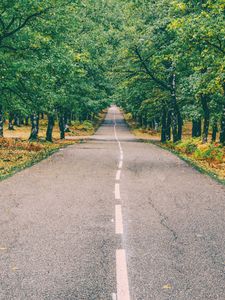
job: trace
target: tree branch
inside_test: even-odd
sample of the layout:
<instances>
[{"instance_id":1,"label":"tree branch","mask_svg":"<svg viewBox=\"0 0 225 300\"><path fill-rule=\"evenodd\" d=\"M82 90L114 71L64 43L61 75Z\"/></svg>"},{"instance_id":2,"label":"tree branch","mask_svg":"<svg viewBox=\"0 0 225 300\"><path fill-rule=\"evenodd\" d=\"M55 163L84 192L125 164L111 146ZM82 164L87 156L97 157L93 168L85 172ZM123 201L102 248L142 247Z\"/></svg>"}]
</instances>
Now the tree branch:
<instances>
[{"instance_id":1,"label":"tree branch","mask_svg":"<svg viewBox=\"0 0 225 300\"><path fill-rule=\"evenodd\" d=\"M225 54L225 49L224 51L221 45L221 41L218 42L220 42L220 46L217 45L208 41L209 40L204 40L206 44L209 44L207 45L211 46L215 48L224 54Z\"/></svg>"},{"instance_id":2,"label":"tree branch","mask_svg":"<svg viewBox=\"0 0 225 300\"><path fill-rule=\"evenodd\" d=\"M143 59L137 47L135 47L135 50L134 50L140 61L145 70L146 74L148 74L152 80L158 84L158 85L166 90L171 90L171 88L163 81L155 76L153 73L148 67L146 63L146 60Z\"/></svg>"},{"instance_id":3,"label":"tree branch","mask_svg":"<svg viewBox=\"0 0 225 300\"><path fill-rule=\"evenodd\" d=\"M34 13L25 18L25 20L21 22L18 27L14 29L8 32L7 33L7 28L9 29L15 21L14 16L8 25L5 32L4 31L1 37L0 35L0 42L1 42L5 39L13 35L25 27L29 22L31 20L40 16L50 9L52 7L49 7L39 12Z\"/></svg>"}]
</instances>

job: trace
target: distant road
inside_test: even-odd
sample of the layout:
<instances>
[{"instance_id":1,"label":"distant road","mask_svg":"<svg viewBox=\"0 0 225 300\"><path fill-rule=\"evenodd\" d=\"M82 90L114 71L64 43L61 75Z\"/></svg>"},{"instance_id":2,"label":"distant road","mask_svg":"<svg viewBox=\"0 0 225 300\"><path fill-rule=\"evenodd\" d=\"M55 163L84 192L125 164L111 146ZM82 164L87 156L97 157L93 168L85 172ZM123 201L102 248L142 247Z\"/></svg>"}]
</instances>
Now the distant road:
<instances>
[{"instance_id":1,"label":"distant road","mask_svg":"<svg viewBox=\"0 0 225 300\"><path fill-rule=\"evenodd\" d=\"M94 136L88 141L82 144L77 144L64 149L38 164L15 175L0 183L0 299L7 300L43 300L51 299L58 300L74 299L83 300L184 300L204 300L225 299L225 188L206 176L199 173L172 154L153 145L138 142L128 129L118 108L113 106L109 110L105 121Z\"/></svg>"}]
</instances>

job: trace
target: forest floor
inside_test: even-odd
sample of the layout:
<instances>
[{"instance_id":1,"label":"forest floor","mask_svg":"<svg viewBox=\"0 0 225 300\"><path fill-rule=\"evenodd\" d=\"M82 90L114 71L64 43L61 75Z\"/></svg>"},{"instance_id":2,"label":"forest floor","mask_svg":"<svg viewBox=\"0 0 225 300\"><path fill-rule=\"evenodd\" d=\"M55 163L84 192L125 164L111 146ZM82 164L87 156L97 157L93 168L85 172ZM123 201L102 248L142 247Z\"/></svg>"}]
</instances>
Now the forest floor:
<instances>
[{"instance_id":1,"label":"forest floor","mask_svg":"<svg viewBox=\"0 0 225 300\"><path fill-rule=\"evenodd\" d=\"M152 142L157 145L174 153L200 171L205 173L225 184L225 147L222 147L218 142L218 141L214 143L210 142L203 144L200 138L191 138L191 122L184 123L183 132L183 140L177 143L169 142L162 144L160 141L160 132L155 130L146 129L138 128L135 122L131 119L129 115L124 114L125 119L129 126L133 134L142 140ZM209 134L209 142L211 139L211 131Z\"/></svg>"},{"instance_id":2,"label":"forest floor","mask_svg":"<svg viewBox=\"0 0 225 300\"><path fill-rule=\"evenodd\" d=\"M60 149L73 144L82 142L84 138L93 135L105 117L105 111L96 118L94 122L86 121L82 123L73 121L70 127L70 132L66 133L66 140L60 140L60 134L57 122L54 127L53 134L53 143L46 142L45 137L47 126L47 119L40 120L39 129L39 141L28 141L31 129L31 125L25 126L14 126L14 130L8 130L8 126L7 121L4 127L4 138L0 138L0 180L12 175L17 172L38 162L52 154Z\"/></svg>"}]
</instances>

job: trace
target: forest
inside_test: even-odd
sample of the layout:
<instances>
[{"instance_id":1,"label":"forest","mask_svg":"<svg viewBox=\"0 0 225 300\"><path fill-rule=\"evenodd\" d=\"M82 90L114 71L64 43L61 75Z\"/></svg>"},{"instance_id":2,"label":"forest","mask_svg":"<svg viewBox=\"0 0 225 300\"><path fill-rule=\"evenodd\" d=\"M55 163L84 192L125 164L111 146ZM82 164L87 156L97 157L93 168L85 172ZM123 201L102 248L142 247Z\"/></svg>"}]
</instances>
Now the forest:
<instances>
[{"instance_id":1,"label":"forest","mask_svg":"<svg viewBox=\"0 0 225 300\"><path fill-rule=\"evenodd\" d=\"M191 137L200 139L203 144L209 142L218 142L220 147L225 145L225 0L123 0L85 0L81 1L49 0L43 1L27 0L14 1L2 0L0 4L0 94L0 136L4 137L4 130L13 130L17 127L30 125L30 140L38 140L39 122L40 118L47 118L46 133L46 141L53 142L52 134L55 122L59 126L60 138L64 139L66 129L74 122L93 121L97 115L111 103L116 103L124 112L129 114L139 127L160 130L162 143L172 142L176 143L182 140L183 128L187 122L191 123Z\"/></svg>"}]
</instances>

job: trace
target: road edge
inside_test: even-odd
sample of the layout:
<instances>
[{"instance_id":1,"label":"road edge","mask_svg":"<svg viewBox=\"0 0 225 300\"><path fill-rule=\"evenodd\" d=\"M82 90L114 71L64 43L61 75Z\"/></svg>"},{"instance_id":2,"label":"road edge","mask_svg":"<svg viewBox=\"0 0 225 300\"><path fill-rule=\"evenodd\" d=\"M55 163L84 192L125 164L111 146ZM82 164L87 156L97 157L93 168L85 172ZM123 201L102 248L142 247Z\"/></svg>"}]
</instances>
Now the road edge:
<instances>
[{"instance_id":1,"label":"road edge","mask_svg":"<svg viewBox=\"0 0 225 300\"><path fill-rule=\"evenodd\" d=\"M151 140L146 140L142 139L142 142L152 144L175 155L185 162L200 173L208 176L222 185L225 186L225 179L220 179L217 174L212 171L206 169L198 164L198 163L191 159L183 155L179 152L175 150L169 148L155 141Z\"/></svg>"}]
</instances>

